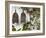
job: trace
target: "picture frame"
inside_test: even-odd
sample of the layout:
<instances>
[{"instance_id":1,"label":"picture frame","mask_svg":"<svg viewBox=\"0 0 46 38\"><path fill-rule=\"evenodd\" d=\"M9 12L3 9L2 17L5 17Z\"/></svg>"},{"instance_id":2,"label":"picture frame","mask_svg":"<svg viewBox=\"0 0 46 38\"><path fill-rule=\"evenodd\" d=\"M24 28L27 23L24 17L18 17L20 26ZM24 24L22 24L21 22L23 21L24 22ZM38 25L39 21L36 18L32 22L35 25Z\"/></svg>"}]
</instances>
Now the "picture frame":
<instances>
[{"instance_id":1,"label":"picture frame","mask_svg":"<svg viewBox=\"0 0 46 38\"><path fill-rule=\"evenodd\" d=\"M35 35L44 35L45 34L45 4L44 3L34 3L34 2L18 2L18 1L7 1L5 2L5 35L6 37L18 37L18 36L35 36ZM16 25L16 23L18 24L17 26L15 26L16 27L16 30L18 27L17 26L22 27L18 25L21 24L24 22L25 23L25 18L26 18L26 16L25 15L21 14L24 15L21 17L22 21L19 19L19 17L17 17L17 15L14 16L14 17L16 20L11 20L13 16L12 16L14 13L13 14L11 12L15 12L17 9L20 13L18 13L18 16L21 13L22 10L26 10L28 12L27 14L30 14L31 15L32 13L31 14L29 13L31 9L32 10L33 9L33 11L30 12L33 12L34 16L31 17L33 17L38 14L34 14L36 13L39 12L39 17L40 17L40 28L39 28L40 30L36 30L37 28L35 30L32 29L34 26L29 30L26 29L26 30L23 29L23 30L21 30L19 29L20 31L17 30L17 31L15 30L15 29L12 30L12 28L14 28L14 26L13 26L14 24L11 23L15 23L15 25ZM29 19L28 17L26 21ZM17 18L20 20L18 21ZM20 12L19 10L21 10ZM29 16L27 15L27 17ZM34 25L34 24L31 24ZM20 9L18 10L18 9ZM36 12L34 13L34 12ZM14 22L14 21L16 21ZM15 22L17 22L15 23ZM30 26L28 25L28 26ZM32 30L34 30L32 31ZM24 12L24 11L23 11ZM24 16L24 17L23 16ZM15 18L16 17L16 18ZM22 17L23 17L23 18ZM25 18L24 17L25 17ZM24 20L23 20L24 19ZM21 22L20 22L21 21ZM21 23L22 22L22 23ZM27 22L26 22L27 23ZM33 22L32 23L33 23ZM36 22L37 23L37 22ZM27 24L26 25L27 25ZM23 27L24 28L24 27ZM32 29L32 30L31 30ZM27 31L26 31L27 30Z\"/></svg>"}]
</instances>

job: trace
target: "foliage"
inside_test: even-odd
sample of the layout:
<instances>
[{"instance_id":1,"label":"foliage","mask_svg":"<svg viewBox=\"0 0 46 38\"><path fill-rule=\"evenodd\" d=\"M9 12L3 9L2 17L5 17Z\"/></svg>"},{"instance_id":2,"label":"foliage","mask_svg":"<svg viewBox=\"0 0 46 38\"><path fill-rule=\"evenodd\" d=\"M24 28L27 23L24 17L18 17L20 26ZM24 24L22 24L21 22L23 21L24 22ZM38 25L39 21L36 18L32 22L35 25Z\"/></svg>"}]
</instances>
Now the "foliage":
<instances>
[{"instance_id":1,"label":"foliage","mask_svg":"<svg viewBox=\"0 0 46 38\"><path fill-rule=\"evenodd\" d=\"M12 31L16 31L16 29L12 24Z\"/></svg>"},{"instance_id":2,"label":"foliage","mask_svg":"<svg viewBox=\"0 0 46 38\"><path fill-rule=\"evenodd\" d=\"M12 31L16 31L16 29L14 28L12 28Z\"/></svg>"},{"instance_id":3,"label":"foliage","mask_svg":"<svg viewBox=\"0 0 46 38\"><path fill-rule=\"evenodd\" d=\"M21 29L21 28L17 30L18 31L22 30Z\"/></svg>"},{"instance_id":4,"label":"foliage","mask_svg":"<svg viewBox=\"0 0 46 38\"><path fill-rule=\"evenodd\" d=\"M23 32L25 30L32 30L30 28L32 26L31 22L28 22L23 24L23 30L22 28ZM29 27L29 26L30 26L30 27Z\"/></svg>"}]
</instances>

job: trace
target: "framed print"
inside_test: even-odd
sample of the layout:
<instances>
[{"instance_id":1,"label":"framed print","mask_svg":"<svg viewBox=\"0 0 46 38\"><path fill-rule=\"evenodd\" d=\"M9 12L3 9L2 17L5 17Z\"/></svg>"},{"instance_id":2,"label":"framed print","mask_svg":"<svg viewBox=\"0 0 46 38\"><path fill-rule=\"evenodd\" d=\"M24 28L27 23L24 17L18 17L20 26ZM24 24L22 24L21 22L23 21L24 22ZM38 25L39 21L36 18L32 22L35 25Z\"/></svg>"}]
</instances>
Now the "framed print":
<instances>
[{"instance_id":1,"label":"framed print","mask_svg":"<svg viewBox=\"0 0 46 38\"><path fill-rule=\"evenodd\" d=\"M45 33L45 7L44 3L38 3L24 2L18 2L14 1L10 2L12 1L9 1L5 2L5 19L6 17L5 22L6 25L5 26L5 31L6 35L5 33L6 37L11 36L26 36L39 35L44 35Z\"/></svg>"}]
</instances>

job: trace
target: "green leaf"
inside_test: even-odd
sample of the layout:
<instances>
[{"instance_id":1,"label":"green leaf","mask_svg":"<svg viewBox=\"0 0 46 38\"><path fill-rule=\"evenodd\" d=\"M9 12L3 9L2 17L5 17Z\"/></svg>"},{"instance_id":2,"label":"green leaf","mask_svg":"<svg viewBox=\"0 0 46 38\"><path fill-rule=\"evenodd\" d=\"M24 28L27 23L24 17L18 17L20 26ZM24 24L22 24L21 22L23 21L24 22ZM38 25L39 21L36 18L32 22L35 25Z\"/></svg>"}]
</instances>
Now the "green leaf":
<instances>
[{"instance_id":1,"label":"green leaf","mask_svg":"<svg viewBox=\"0 0 46 38\"><path fill-rule=\"evenodd\" d=\"M21 28L17 30L18 31L22 30L21 29Z\"/></svg>"},{"instance_id":2,"label":"green leaf","mask_svg":"<svg viewBox=\"0 0 46 38\"><path fill-rule=\"evenodd\" d=\"M12 31L16 31L16 28L12 28Z\"/></svg>"}]
</instances>

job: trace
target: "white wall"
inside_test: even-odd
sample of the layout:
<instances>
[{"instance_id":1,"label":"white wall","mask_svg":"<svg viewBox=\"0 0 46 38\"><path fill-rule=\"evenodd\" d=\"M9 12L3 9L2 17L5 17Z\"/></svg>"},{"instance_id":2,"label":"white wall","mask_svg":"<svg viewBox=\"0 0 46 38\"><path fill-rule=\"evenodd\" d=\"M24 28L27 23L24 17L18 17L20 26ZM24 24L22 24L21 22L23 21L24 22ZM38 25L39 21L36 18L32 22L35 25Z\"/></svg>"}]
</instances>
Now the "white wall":
<instances>
[{"instance_id":1,"label":"white wall","mask_svg":"<svg viewBox=\"0 0 46 38\"><path fill-rule=\"evenodd\" d=\"M4 0L0 0L0 38L6 38L4 37L5 35L5 7L4 9L5 5L5 1ZM19 38L46 38L46 32L45 35L36 36L32 36L22 37L16 37ZM29 2L27 1L32 2L42 2L46 3L45 1L46 1L46 0L24 0L25 1ZM46 18L46 12L45 14L45 20ZM45 27L45 33L46 31L46 25ZM46 24L46 19L45 22ZM22 1L24 1L22 0L20 0ZM17 0L17 1L18 1L19 0ZM46 4L45 3L45 5L46 5ZM45 8L46 10L46 7Z\"/></svg>"}]
</instances>

